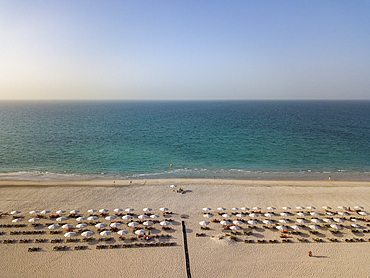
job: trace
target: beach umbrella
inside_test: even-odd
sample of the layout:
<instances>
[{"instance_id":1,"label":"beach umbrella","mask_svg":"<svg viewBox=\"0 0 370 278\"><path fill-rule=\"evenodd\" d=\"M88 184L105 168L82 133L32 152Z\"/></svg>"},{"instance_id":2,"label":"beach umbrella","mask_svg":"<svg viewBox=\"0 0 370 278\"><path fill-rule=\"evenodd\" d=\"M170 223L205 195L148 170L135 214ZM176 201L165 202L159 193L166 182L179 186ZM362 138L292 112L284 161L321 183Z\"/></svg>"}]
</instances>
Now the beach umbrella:
<instances>
[{"instance_id":1,"label":"beach umbrella","mask_svg":"<svg viewBox=\"0 0 370 278\"><path fill-rule=\"evenodd\" d=\"M357 224L351 224L352 227L358 228L361 227Z\"/></svg>"},{"instance_id":2,"label":"beach umbrella","mask_svg":"<svg viewBox=\"0 0 370 278\"><path fill-rule=\"evenodd\" d=\"M361 214L359 215L366 216L370 214L364 211L362 211L357 213Z\"/></svg>"},{"instance_id":3,"label":"beach umbrella","mask_svg":"<svg viewBox=\"0 0 370 278\"><path fill-rule=\"evenodd\" d=\"M69 229L73 227L73 225L71 224L66 224L61 227L64 229Z\"/></svg>"},{"instance_id":4,"label":"beach umbrella","mask_svg":"<svg viewBox=\"0 0 370 278\"><path fill-rule=\"evenodd\" d=\"M9 213L13 215L19 214L22 212L20 211L13 211L11 212Z\"/></svg>"},{"instance_id":5,"label":"beach umbrella","mask_svg":"<svg viewBox=\"0 0 370 278\"><path fill-rule=\"evenodd\" d=\"M207 218L211 218L214 216L211 214L204 214L203 217Z\"/></svg>"},{"instance_id":6,"label":"beach umbrella","mask_svg":"<svg viewBox=\"0 0 370 278\"><path fill-rule=\"evenodd\" d=\"M257 218L258 216L258 214L254 213L252 213L248 215L250 216L248 217Z\"/></svg>"},{"instance_id":7,"label":"beach umbrella","mask_svg":"<svg viewBox=\"0 0 370 278\"><path fill-rule=\"evenodd\" d=\"M100 228L106 227L108 225L104 223L99 223L95 225L95 227Z\"/></svg>"},{"instance_id":8,"label":"beach umbrella","mask_svg":"<svg viewBox=\"0 0 370 278\"><path fill-rule=\"evenodd\" d=\"M312 206L308 206L307 209L311 210L315 210L316 208Z\"/></svg>"},{"instance_id":9,"label":"beach umbrella","mask_svg":"<svg viewBox=\"0 0 370 278\"><path fill-rule=\"evenodd\" d=\"M101 234L99 235L104 236L108 236L112 233L109 231L103 231L99 233Z\"/></svg>"},{"instance_id":10,"label":"beach umbrella","mask_svg":"<svg viewBox=\"0 0 370 278\"><path fill-rule=\"evenodd\" d=\"M71 210L70 213L73 214L77 214L81 211L77 210Z\"/></svg>"},{"instance_id":11,"label":"beach umbrella","mask_svg":"<svg viewBox=\"0 0 370 278\"><path fill-rule=\"evenodd\" d=\"M135 227L139 225L138 222L131 222L127 225L130 227Z\"/></svg>"},{"instance_id":12,"label":"beach umbrella","mask_svg":"<svg viewBox=\"0 0 370 278\"><path fill-rule=\"evenodd\" d=\"M320 216L320 214L316 212L310 212L310 215L315 216Z\"/></svg>"},{"instance_id":13,"label":"beach umbrella","mask_svg":"<svg viewBox=\"0 0 370 278\"><path fill-rule=\"evenodd\" d=\"M309 225L309 228L313 229L311 230L316 230L320 229L320 227L316 225Z\"/></svg>"},{"instance_id":14,"label":"beach umbrella","mask_svg":"<svg viewBox=\"0 0 370 278\"><path fill-rule=\"evenodd\" d=\"M356 222L360 222L360 220L355 218L352 218L351 221Z\"/></svg>"},{"instance_id":15,"label":"beach umbrella","mask_svg":"<svg viewBox=\"0 0 370 278\"><path fill-rule=\"evenodd\" d=\"M171 223L167 221L163 221L159 223L161 226L167 226Z\"/></svg>"},{"instance_id":16,"label":"beach umbrella","mask_svg":"<svg viewBox=\"0 0 370 278\"><path fill-rule=\"evenodd\" d=\"M99 212L102 213L107 213L110 211L107 209L100 209Z\"/></svg>"},{"instance_id":17,"label":"beach umbrella","mask_svg":"<svg viewBox=\"0 0 370 278\"><path fill-rule=\"evenodd\" d=\"M232 210L235 211L240 210L236 207L233 207Z\"/></svg>"},{"instance_id":18,"label":"beach umbrella","mask_svg":"<svg viewBox=\"0 0 370 278\"><path fill-rule=\"evenodd\" d=\"M333 218L334 221L340 223L344 222L345 221L339 218Z\"/></svg>"},{"instance_id":19,"label":"beach umbrella","mask_svg":"<svg viewBox=\"0 0 370 278\"><path fill-rule=\"evenodd\" d=\"M174 184L169 186L172 188L176 188L178 186Z\"/></svg>"},{"instance_id":20,"label":"beach umbrella","mask_svg":"<svg viewBox=\"0 0 370 278\"><path fill-rule=\"evenodd\" d=\"M165 208L163 207L159 209L160 211L164 212L168 211L168 208Z\"/></svg>"},{"instance_id":21,"label":"beach umbrella","mask_svg":"<svg viewBox=\"0 0 370 278\"><path fill-rule=\"evenodd\" d=\"M159 218L159 215L150 215L150 218L154 219Z\"/></svg>"},{"instance_id":22,"label":"beach umbrella","mask_svg":"<svg viewBox=\"0 0 370 278\"><path fill-rule=\"evenodd\" d=\"M326 214L330 216L333 216L336 215L332 212L327 212Z\"/></svg>"},{"instance_id":23,"label":"beach umbrella","mask_svg":"<svg viewBox=\"0 0 370 278\"><path fill-rule=\"evenodd\" d=\"M32 218L27 221L33 223L40 220L40 218Z\"/></svg>"},{"instance_id":24,"label":"beach umbrella","mask_svg":"<svg viewBox=\"0 0 370 278\"><path fill-rule=\"evenodd\" d=\"M141 219L145 219L149 217L146 215L139 215L138 218Z\"/></svg>"},{"instance_id":25,"label":"beach umbrella","mask_svg":"<svg viewBox=\"0 0 370 278\"><path fill-rule=\"evenodd\" d=\"M90 213L94 213L98 211L95 209L90 209L86 212Z\"/></svg>"},{"instance_id":26,"label":"beach umbrella","mask_svg":"<svg viewBox=\"0 0 370 278\"><path fill-rule=\"evenodd\" d=\"M301 206L297 206L296 209L301 210L305 209L305 208Z\"/></svg>"},{"instance_id":27,"label":"beach umbrella","mask_svg":"<svg viewBox=\"0 0 370 278\"><path fill-rule=\"evenodd\" d=\"M323 206L322 208L326 210L328 210L333 209L331 207L327 206Z\"/></svg>"},{"instance_id":28,"label":"beach umbrella","mask_svg":"<svg viewBox=\"0 0 370 278\"><path fill-rule=\"evenodd\" d=\"M256 225L259 223L257 221L253 220L248 220L247 223L251 225Z\"/></svg>"},{"instance_id":29,"label":"beach umbrella","mask_svg":"<svg viewBox=\"0 0 370 278\"><path fill-rule=\"evenodd\" d=\"M267 210L275 210L277 208L273 207L267 207Z\"/></svg>"},{"instance_id":30,"label":"beach umbrella","mask_svg":"<svg viewBox=\"0 0 370 278\"><path fill-rule=\"evenodd\" d=\"M40 212L42 213L40 214L48 214L52 212L49 210L44 210Z\"/></svg>"},{"instance_id":31,"label":"beach umbrella","mask_svg":"<svg viewBox=\"0 0 370 278\"><path fill-rule=\"evenodd\" d=\"M86 217L80 217L76 218L76 220L77 222L81 222L86 220Z\"/></svg>"},{"instance_id":32,"label":"beach umbrella","mask_svg":"<svg viewBox=\"0 0 370 278\"><path fill-rule=\"evenodd\" d=\"M80 229L85 227L88 225L86 223L82 223L75 226Z\"/></svg>"},{"instance_id":33,"label":"beach umbrella","mask_svg":"<svg viewBox=\"0 0 370 278\"><path fill-rule=\"evenodd\" d=\"M116 219L115 218L117 217L113 216L108 216L104 218L109 221Z\"/></svg>"},{"instance_id":34,"label":"beach umbrella","mask_svg":"<svg viewBox=\"0 0 370 278\"><path fill-rule=\"evenodd\" d=\"M132 216L128 215L124 215L126 216L122 216L123 221L124 220L128 220L132 219Z\"/></svg>"},{"instance_id":35,"label":"beach umbrella","mask_svg":"<svg viewBox=\"0 0 370 278\"><path fill-rule=\"evenodd\" d=\"M65 210L59 210L55 212L58 214L62 214L66 212Z\"/></svg>"},{"instance_id":36,"label":"beach umbrella","mask_svg":"<svg viewBox=\"0 0 370 278\"><path fill-rule=\"evenodd\" d=\"M223 207L219 207L219 208L216 209L220 211L225 211L227 209Z\"/></svg>"},{"instance_id":37,"label":"beach umbrella","mask_svg":"<svg viewBox=\"0 0 370 278\"><path fill-rule=\"evenodd\" d=\"M247 207L241 207L241 210L246 211L250 209Z\"/></svg>"},{"instance_id":38,"label":"beach umbrella","mask_svg":"<svg viewBox=\"0 0 370 278\"><path fill-rule=\"evenodd\" d=\"M280 219L279 222L282 223L286 223L284 224L289 223L289 220L287 219Z\"/></svg>"},{"instance_id":39,"label":"beach umbrella","mask_svg":"<svg viewBox=\"0 0 370 278\"><path fill-rule=\"evenodd\" d=\"M331 224L330 227L337 230L341 230L343 228L339 225L335 224Z\"/></svg>"},{"instance_id":40,"label":"beach umbrella","mask_svg":"<svg viewBox=\"0 0 370 278\"><path fill-rule=\"evenodd\" d=\"M56 218L56 222L57 221L59 222L64 221L68 219L65 217L58 217L60 218Z\"/></svg>"},{"instance_id":41,"label":"beach umbrella","mask_svg":"<svg viewBox=\"0 0 370 278\"><path fill-rule=\"evenodd\" d=\"M33 210L28 213L30 214L35 214L39 213L39 210Z\"/></svg>"},{"instance_id":42,"label":"beach umbrella","mask_svg":"<svg viewBox=\"0 0 370 278\"><path fill-rule=\"evenodd\" d=\"M275 227L279 230L287 230L287 227L282 225L281 226L277 226Z\"/></svg>"},{"instance_id":43,"label":"beach umbrella","mask_svg":"<svg viewBox=\"0 0 370 278\"><path fill-rule=\"evenodd\" d=\"M283 212L279 214L282 216L287 217L291 216L290 215L290 214L286 212Z\"/></svg>"},{"instance_id":44,"label":"beach umbrella","mask_svg":"<svg viewBox=\"0 0 370 278\"><path fill-rule=\"evenodd\" d=\"M321 220L314 218L310 220L312 221L310 222L317 223L321 223Z\"/></svg>"},{"instance_id":45,"label":"beach umbrella","mask_svg":"<svg viewBox=\"0 0 370 278\"><path fill-rule=\"evenodd\" d=\"M247 215L243 214L240 213L235 215L238 217L243 218Z\"/></svg>"},{"instance_id":46,"label":"beach umbrella","mask_svg":"<svg viewBox=\"0 0 370 278\"><path fill-rule=\"evenodd\" d=\"M153 222L151 221L147 221L143 223L143 225L148 226L152 226L153 224Z\"/></svg>"},{"instance_id":47,"label":"beach umbrella","mask_svg":"<svg viewBox=\"0 0 370 278\"><path fill-rule=\"evenodd\" d=\"M298 212L297 215L303 217L307 216L308 215L302 212Z\"/></svg>"},{"instance_id":48,"label":"beach umbrella","mask_svg":"<svg viewBox=\"0 0 370 278\"><path fill-rule=\"evenodd\" d=\"M115 228L119 227L121 224L122 223L116 222L115 223L111 223L110 226L110 227Z\"/></svg>"},{"instance_id":49,"label":"beach umbrella","mask_svg":"<svg viewBox=\"0 0 370 278\"><path fill-rule=\"evenodd\" d=\"M281 208L284 210L290 210L292 208L288 207L285 206Z\"/></svg>"},{"instance_id":50,"label":"beach umbrella","mask_svg":"<svg viewBox=\"0 0 370 278\"><path fill-rule=\"evenodd\" d=\"M292 225L291 228L293 228L295 230L302 230L302 227L298 225Z\"/></svg>"},{"instance_id":51,"label":"beach umbrella","mask_svg":"<svg viewBox=\"0 0 370 278\"><path fill-rule=\"evenodd\" d=\"M265 213L264 215L267 217L273 217L274 215L274 213Z\"/></svg>"},{"instance_id":52,"label":"beach umbrella","mask_svg":"<svg viewBox=\"0 0 370 278\"><path fill-rule=\"evenodd\" d=\"M259 207L254 207L251 209L256 210L261 210L261 208Z\"/></svg>"},{"instance_id":53,"label":"beach umbrella","mask_svg":"<svg viewBox=\"0 0 370 278\"><path fill-rule=\"evenodd\" d=\"M94 221L98 219L99 218L95 216L91 216L87 218L87 220L92 221Z\"/></svg>"},{"instance_id":54,"label":"beach umbrella","mask_svg":"<svg viewBox=\"0 0 370 278\"><path fill-rule=\"evenodd\" d=\"M206 221L202 221L198 223L202 226L206 226L210 224L210 222Z\"/></svg>"},{"instance_id":55,"label":"beach umbrella","mask_svg":"<svg viewBox=\"0 0 370 278\"><path fill-rule=\"evenodd\" d=\"M87 237L93 235L93 232L91 231L86 231L82 233L81 232L81 236Z\"/></svg>"},{"instance_id":56,"label":"beach umbrella","mask_svg":"<svg viewBox=\"0 0 370 278\"><path fill-rule=\"evenodd\" d=\"M229 218L233 216L230 214L223 214L222 217Z\"/></svg>"},{"instance_id":57,"label":"beach umbrella","mask_svg":"<svg viewBox=\"0 0 370 278\"><path fill-rule=\"evenodd\" d=\"M233 230L238 230L241 228L238 226L231 226L230 229Z\"/></svg>"},{"instance_id":58,"label":"beach umbrella","mask_svg":"<svg viewBox=\"0 0 370 278\"><path fill-rule=\"evenodd\" d=\"M57 224L51 224L53 225L49 225L48 228L49 229L54 230L52 229L57 229L61 226Z\"/></svg>"},{"instance_id":59,"label":"beach umbrella","mask_svg":"<svg viewBox=\"0 0 370 278\"><path fill-rule=\"evenodd\" d=\"M307 223L307 221L303 219L298 219L295 221L302 224Z\"/></svg>"},{"instance_id":60,"label":"beach umbrella","mask_svg":"<svg viewBox=\"0 0 370 278\"><path fill-rule=\"evenodd\" d=\"M146 231L142 229L138 230L136 230L135 233L137 235L142 235L146 233Z\"/></svg>"},{"instance_id":61,"label":"beach umbrella","mask_svg":"<svg viewBox=\"0 0 370 278\"><path fill-rule=\"evenodd\" d=\"M361 206L354 206L355 209L358 209L363 210L365 208Z\"/></svg>"},{"instance_id":62,"label":"beach umbrella","mask_svg":"<svg viewBox=\"0 0 370 278\"><path fill-rule=\"evenodd\" d=\"M223 220L219 222L221 223L219 224L226 226L231 224L229 221Z\"/></svg>"},{"instance_id":63,"label":"beach umbrella","mask_svg":"<svg viewBox=\"0 0 370 278\"><path fill-rule=\"evenodd\" d=\"M24 220L21 218L15 218L17 219L13 219L12 222L20 222Z\"/></svg>"},{"instance_id":64,"label":"beach umbrella","mask_svg":"<svg viewBox=\"0 0 370 278\"><path fill-rule=\"evenodd\" d=\"M331 223L335 221L329 218L324 218L323 221L327 223Z\"/></svg>"},{"instance_id":65,"label":"beach umbrella","mask_svg":"<svg viewBox=\"0 0 370 278\"><path fill-rule=\"evenodd\" d=\"M347 210L347 207L343 206L338 206L339 209Z\"/></svg>"},{"instance_id":66,"label":"beach umbrella","mask_svg":"<svg viewBox=\"0 0 370 278\"><path fill-rule=\"evenodd\" d=\"M270 220L265 219L265 220L262 221L263 223L269 225L273 224L274 223Z\"/></svg>"},{"instance_id":67,"label":"beach umbrella","mask_svg":"<svg viewBox=\"0 0 370 278\"><path fill-rule=\"evenodd\" d=\"M347 216L350 215L346 212L343 212L342 211L338 212L338 214L343 216Z\"/></svg>"},{"instance_id":68,"label":"beach umbrella","mask_svg":"<svg viewBox=\"0 0 370 278\"><path fill-rule=\"evenodd\" d=\"M202 208L202 210L208 212L206 211L211 211L211 208L205 207L206 208Z\"/></svg>"},{"instance_id":69,"label":"beach umbrella","mask_svg":"<svg viewBox=\"0 0 370 278\"><path fill-rule=\"evenodd\" d=\"M237 225L241 225L244 223L241 221L235 220L234 219L233 224Z\"/></svg>"},{"instance_id":70,"label":"beach umbrella","mask_svg":"<svg viewBox=\"0 0 370 278\"><path fill-rule=\"evenodd\" d=\"M70 238L76 235L76 233L74 232L67 232L69 233L65 233L64 236L65 237Z\"/></svg>"},{"instance_id":71,"label":"beach umbrella","mask_svg":"<svg viewBox=\"0 0 370 278\"><path fill-rule=\"evenodd\" d=\"M128 208L124 210L127 212L133 212L135 210L132 208Z\"/></svg>"},{"instance_id":72,"label":"beach umbrella","mask_svg":"<svg viewBox=\"0 0 370 278\"><path fill-rule=\"evenodd\" d=\"M143 211L145 212L149 212L153 210L150 208L144 208Z\"/></svg>"},{"instance_id":73,"label":"beach umbrella","mask_svg":"<svg viewBox=\"0 0 370 278\"><path fill-rule=\"evenodd\" d=\"M119 230L117 233L117 234L123 236L121 235L125 235L129 233L127 230Z\"/></svg>"},{"instance_id":74,"label":"beach umbrella","mask_svg":"<svg viewBox=\"0 0 370 278\"><path fill-rule=\"evenodd\" d=\"M118 213L124 210L120 208L116 208L115 210L114 208L114 212Z\"/></svg>"}]
</instances>

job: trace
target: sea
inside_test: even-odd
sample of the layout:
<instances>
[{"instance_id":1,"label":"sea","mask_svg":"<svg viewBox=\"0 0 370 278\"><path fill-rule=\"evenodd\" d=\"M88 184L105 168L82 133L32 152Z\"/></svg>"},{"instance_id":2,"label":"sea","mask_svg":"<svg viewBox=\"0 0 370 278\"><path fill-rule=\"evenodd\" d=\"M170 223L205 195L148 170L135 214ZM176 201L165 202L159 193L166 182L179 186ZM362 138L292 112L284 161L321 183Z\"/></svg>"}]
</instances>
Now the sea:
<instances>
[{"instance_id":1,"label":"sea","mask_svg":"<svg viewBox=\"0 0 370 278\"><path fill-rule=\"evenodd\" d=\"M119 180L166 178L202 178L262 180L328 180L347 180L370 181L370 101L272 101L0 101L0 180L10 179L43 181L60 180Z\"/></svg>"}]
</instances>

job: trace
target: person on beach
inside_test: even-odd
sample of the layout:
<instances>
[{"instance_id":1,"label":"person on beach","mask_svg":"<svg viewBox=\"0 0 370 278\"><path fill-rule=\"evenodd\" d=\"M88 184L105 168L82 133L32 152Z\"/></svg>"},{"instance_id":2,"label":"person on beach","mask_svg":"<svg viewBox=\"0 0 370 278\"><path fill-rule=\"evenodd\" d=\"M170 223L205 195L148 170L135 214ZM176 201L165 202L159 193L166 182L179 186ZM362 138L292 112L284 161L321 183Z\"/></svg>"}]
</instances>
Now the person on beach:
<instances>
[{"instance_id":1,"label":"person on beach","mask_svg":"<svg viewBox=\"0 0 370 278\"><path fill-rule=\"evenodd\" d=\"M310 250L308 253L309 257L312 257L312 252Z\"/></svg>"}]
</instances>

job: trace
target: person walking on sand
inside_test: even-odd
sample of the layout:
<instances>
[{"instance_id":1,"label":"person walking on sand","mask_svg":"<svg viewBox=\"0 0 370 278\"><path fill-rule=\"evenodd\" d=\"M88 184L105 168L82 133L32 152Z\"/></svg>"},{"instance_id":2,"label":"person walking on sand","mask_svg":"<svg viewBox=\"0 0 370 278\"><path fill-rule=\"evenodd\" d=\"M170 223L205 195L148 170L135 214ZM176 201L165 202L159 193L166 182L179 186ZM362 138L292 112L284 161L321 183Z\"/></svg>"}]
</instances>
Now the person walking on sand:
<instances>
[{"instance_id":1,"label":"person walking on sand","mask_svg":"<svg viewBox=\"0 0 370 278\"><path fill-rule=\"evenodd\" d=\"M312 252L310 250L308 253L309 257L312 257Z\"/></svg>"}]
</instances>

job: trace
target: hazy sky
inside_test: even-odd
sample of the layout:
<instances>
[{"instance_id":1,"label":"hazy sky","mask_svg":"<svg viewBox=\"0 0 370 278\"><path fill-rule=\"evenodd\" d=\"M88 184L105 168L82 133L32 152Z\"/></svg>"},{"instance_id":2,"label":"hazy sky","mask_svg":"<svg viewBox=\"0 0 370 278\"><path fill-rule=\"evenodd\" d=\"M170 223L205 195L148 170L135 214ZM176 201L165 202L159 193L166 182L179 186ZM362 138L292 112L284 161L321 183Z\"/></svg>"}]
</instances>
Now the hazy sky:
<instances>
[{"instance_id":1,"label":"hazy sky","mask_svg":"<svg viewBox=\"0 0 370 278\"><path fill-rule=\"evenodd\" d=\"M370 1L312 1L256 1L200 1L0 1L0 99L325 99L370 99Z\"/></svg>"}]
</instances>

